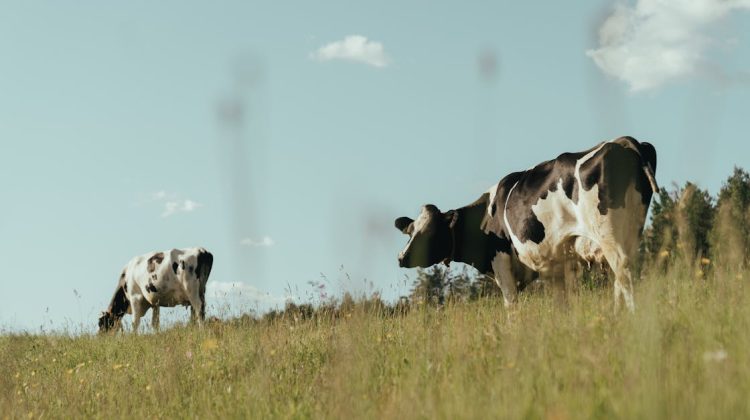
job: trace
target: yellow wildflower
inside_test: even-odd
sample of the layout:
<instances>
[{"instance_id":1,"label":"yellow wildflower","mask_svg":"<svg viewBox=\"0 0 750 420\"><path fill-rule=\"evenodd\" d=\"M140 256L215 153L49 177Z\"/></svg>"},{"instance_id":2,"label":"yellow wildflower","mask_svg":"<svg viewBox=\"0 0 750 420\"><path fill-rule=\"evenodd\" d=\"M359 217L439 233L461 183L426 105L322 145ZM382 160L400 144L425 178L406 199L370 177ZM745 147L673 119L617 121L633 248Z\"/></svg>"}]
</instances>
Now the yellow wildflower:
<instances>
[{"instance_id":1,"label":"yellow wildflower","mask_svg":"<svg viewBox=\"0 0 750 420\"><path fill-rule=\"evenodd\" d=\"M150 391L152 388L150 384L149 384L147 385L146 385L145 389L146 391Z\"/></svg>"},{"instance_id":2,"label":"yellow wildflower","mask_svg":"<svg viewBox=\"0 0 750 420\"><path fill-rule=\"evenodd\" d=\"M116 364L111 367L115 370L117 370L122 369L124 365L120 364Z\"/></svg>"},{"instance_id":3,"label":"yellow wildflower","mask_svg":"<svg viewBox=\"0 0 750 420\"><path fill-rule=\"evenodd\" d=\"M664 250L659 253L660 258L661 257L664 258L668 256L669 256L669 252L668 250Z\"/></svg>"},{"instance_id":4,"label":"yellow wildflower","mask_svg":"<svg viewBox=\"0 0 750 420\"><path fill-rule=\"evenodd\" d=\"M711 260L707 258L703 257L702 259L701 257L701 264L704 265L709 265L711 262Z\"/></svg>"},{"instance_id":5,"label":"yellow wildflower","mask_svg":"<svg viewBox=\"0 0 750 420\"><path fill-rule=\"evenodd\" d=\"M205 350L213 350L218 348L218 341L215 339L205 339L202 344L202 348Z\"/></svg>"}]
</instances>

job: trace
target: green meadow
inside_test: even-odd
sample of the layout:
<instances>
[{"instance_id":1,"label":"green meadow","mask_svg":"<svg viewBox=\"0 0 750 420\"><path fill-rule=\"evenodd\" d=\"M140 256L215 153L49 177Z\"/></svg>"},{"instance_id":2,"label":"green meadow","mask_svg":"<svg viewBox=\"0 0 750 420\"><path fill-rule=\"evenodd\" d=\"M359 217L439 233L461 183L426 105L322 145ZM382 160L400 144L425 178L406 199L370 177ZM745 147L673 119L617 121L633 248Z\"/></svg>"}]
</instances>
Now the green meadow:
<instances>
[{"instance_id":1,"label":"green meadow","mask_svg":"<svg viewBox=\"0 0 750 420\"><path fill-rule=\"evenodd\" d=\"M651 208L651 222L644 234L635 283L635 312L614 312L612 283L595 270L583 271L580 280L566 295L543 289L521 293L518 303L506 310L495 286L483 279L439 269L418 272L411 295L389 305L376 294L325 300L316 306L287 304L285 310L225 320L211 319L201 326L179 324L155 333L79 334L0 334L0 418L501 418L505 419L656 418L750 418L750 224L750 174L737 167L715 198L692 183L661 190Z\"/></svg>"},{"instance_id":2,"label":"green meadow","mask_svg":"<svg viewBox=\"0 0 750 420\"><path fill-rule=\"evenodd\" d=\"M516 307L508 312L497 297L467 301L447 301L445 305L413 304L400 310L365 299L331 310L320 309L311 313L289 311L276 317L209 322L204 326L176 326L157 333L100 335L7 335L0 337L0 412L3 418L420 418L737 418L750 416L750 295L745 274L729 273L704 276L688 265L665 274L647 275L636 283L636 313L614 313L611 286L581 288L563 300L549 292L525 293Z\"/></svg>"}]
</instances>

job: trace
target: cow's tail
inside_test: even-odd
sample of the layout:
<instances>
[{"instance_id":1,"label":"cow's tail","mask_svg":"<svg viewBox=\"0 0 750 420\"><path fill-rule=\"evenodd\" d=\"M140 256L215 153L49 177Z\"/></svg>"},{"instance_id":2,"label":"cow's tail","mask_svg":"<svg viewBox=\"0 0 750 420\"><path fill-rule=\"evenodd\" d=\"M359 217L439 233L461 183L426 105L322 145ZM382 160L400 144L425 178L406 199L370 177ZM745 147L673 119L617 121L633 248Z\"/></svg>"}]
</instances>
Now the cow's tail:
<instances>
[{"instance_id":1,"label":"cow's tail","mask_svg":"<svg viewBox=\"0 0 750 420\"><path fill-rule=\"evenodd\" d=\"M642 167L645 174L649 182L651 187L654 194L658 193L659 189L658 185L655 179L655 175L650 163L646 162Z\"/></svg>"},{"instance_id":2,"label":"cow's tail","mask_svg":"<svg viewBox=\"0 0 750 420\"><path fill-rule=\"evenodd\" d=\"M213 262L213 255L209 252L201 248L198 255L196 271L199 281L199 296L202 302L201 309L199 316L202 321L205 317L205 313L206 303L205 298L206 284L212 268Z\"/></svg>"},{"instance_id":3,"label":"cow's tail","mask_svg":"<svg viewBox=\"0 0 750 420\"><path fill-rule=\"evenodd\" d=\"M204 249L200 249L198 256L197 261L196 273L201 280L205 283L209 276L212 268L213 262L213 255L209 252Z\"/></svg>"},{"instance_id":4,"label":"cow's tail","mask_svg":"<svg viewBox=\"0 0 750 420\"><path fill-rule=\"evenodd\" d=\"M654 194L658 193L659 190L658 185L655 179L655 174L657 167L657 157L656 150L653 145L647 142L642 142L638 143L636 142L639 154L641 155L642 168L649 182Z\"/></svg>"}]
</instances>

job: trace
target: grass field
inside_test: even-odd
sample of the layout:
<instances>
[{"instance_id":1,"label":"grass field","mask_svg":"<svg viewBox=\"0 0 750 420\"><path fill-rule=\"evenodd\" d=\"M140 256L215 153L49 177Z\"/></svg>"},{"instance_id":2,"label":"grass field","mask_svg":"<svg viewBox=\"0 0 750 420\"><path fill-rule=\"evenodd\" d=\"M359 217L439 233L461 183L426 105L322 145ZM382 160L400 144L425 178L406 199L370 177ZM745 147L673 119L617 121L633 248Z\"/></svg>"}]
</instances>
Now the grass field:
<instances>
[{"instance_id":1,"label":"grass field","mask_svg":"<svg viewBox=\"0 0 750 420\"><path fill-rule=\"evenodd\" d=\"M242 321L210 324L204 327L175 327L157 334L98 336L16 335L0 337L0 411L2 418L241 418L488 418L750 418L750 294L745 279L733 274L705 280L696 279L692 269L681 273L648 277L636 284L636 314L613 315L611 286L580 291L563 302L544 294L528 295L509 313L496 298L439 307L419 306L402 315L385 315L379 310L358 305L338 318L323 316L307 320Z\"/></svg>"}]
</instances>

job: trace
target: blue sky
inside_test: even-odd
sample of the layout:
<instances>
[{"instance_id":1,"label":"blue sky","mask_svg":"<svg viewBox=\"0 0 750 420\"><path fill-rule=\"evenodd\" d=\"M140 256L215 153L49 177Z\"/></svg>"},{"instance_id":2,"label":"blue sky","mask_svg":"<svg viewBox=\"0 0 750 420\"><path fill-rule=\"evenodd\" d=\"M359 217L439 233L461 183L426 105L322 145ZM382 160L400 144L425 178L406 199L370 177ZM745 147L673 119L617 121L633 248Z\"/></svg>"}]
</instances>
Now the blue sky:
<instances>
[{"instance_id":1,"label":"blue sky","mask_svg":"<svg viewBox=\"0 0 750 420\"><path fill-rule=\"evenodd\" d=\"M625 134L654 143L660 157L657 178L661 184L691 180L715 193L734 165L750 168L747 110L750 106L750 3L712 0L644 2L585 1L544 4L529 2L462 2L451 5L423 1L405 2L137 2L116 5L99 2L4 2L0 9L0 175L3 206L0 215L0 327L7 329L93 328L98 312L106 307L120 271L133 255L174 247L204 246L215 254L210 313L234 313L253 307L261 310L281 304L289 294L304 299L315 294L308 282L323 282L328 292L379 290L389 299L407 291L404 278L414 272L397 268L396 256L406 240L391 224L397 216L415 216L421 204L434 203L444 210L467 204L509 172ZM185 317L183 310L171 310L175 319Z\"/></svg>"}]
</instances>

